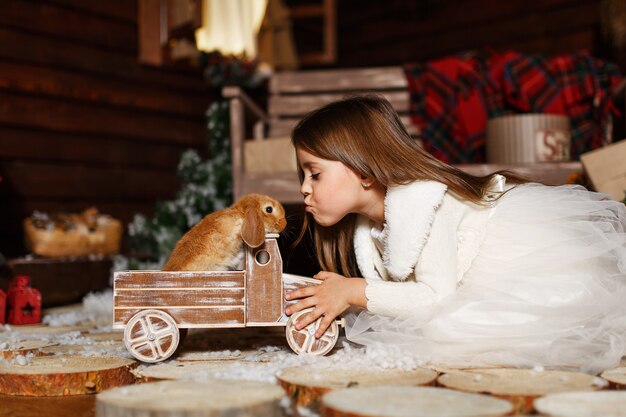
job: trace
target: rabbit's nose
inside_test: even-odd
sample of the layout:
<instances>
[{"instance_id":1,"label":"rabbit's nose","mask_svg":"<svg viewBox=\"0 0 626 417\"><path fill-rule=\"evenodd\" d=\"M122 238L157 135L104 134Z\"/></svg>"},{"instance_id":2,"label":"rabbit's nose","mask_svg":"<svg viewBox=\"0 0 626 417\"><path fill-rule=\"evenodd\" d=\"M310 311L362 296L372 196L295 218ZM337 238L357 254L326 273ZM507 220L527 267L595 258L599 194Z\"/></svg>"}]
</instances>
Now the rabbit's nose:
<instances>
[{"instance_id":1,"label":"rabbit's nose","mask_svg":"<svg viewBox=\"0 0 626 417\"><path fill-rule=\"evenodd\" d=\"M278 223L279 230L281 230L281 231L285 228L287 223L286 220L287 219L280 219Z\"/></svg>"}]
</instances>

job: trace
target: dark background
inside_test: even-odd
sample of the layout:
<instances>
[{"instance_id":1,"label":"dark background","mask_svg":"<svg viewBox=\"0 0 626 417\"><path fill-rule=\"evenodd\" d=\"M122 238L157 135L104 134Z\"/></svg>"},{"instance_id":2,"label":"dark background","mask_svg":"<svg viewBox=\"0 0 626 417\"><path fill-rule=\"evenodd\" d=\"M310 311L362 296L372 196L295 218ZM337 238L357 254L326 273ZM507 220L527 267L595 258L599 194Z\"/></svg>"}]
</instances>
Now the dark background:
<instances>
[{"instance_id":1,"label":"dark background","mask_svg":"<svg viewBox=\"0 0 626 417\"><path fill-rule=\"evenodd\" d=\"M218 94L206 85L199 69L171 65L157 66L142 65L138 61L138 5L136 0L7 0L0 7L0 226L0 252L10 257L24 255L22 219L34 211L79 211L92 205L128 223L135 213L151 214L155 201L171 199L179 188L176 167L181 152L191 146L206 154L205 110ZM385 66L428 60L470 49L489 47L498 50L514 49L526 53L562 54L587 49L596 57L617 61L625 71L623 56L614 56L603 39L599 0L494 1L490 0L387 0L383 1L337 0L337 61L331 67ZM302 52L320 47L319 24L305 20L294 26L297 48ZM297 215L299 207L288 207L290 214ZM295 257L308 256L305 248Z\"/></svg>"}]
</instances>

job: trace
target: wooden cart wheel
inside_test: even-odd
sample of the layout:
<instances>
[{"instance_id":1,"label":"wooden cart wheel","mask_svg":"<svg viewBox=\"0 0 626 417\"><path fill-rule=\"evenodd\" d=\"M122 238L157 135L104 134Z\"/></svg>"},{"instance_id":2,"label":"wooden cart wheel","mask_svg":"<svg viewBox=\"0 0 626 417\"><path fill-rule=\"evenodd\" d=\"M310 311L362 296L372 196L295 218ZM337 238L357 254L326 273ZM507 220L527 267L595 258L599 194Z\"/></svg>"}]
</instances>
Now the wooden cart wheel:
<instances>
[{"instance_id":1,"label":"wooden cart wheel","mask_svg":"<svg viewBox=\"0 0 626 417\"><path fill-rule=\"evenodd\" d=\"M335 345L339 336L339 330L337 320L333 321L331 325L319 339L315 339L315 333L321 324L322 318L320 318L303 329L297 330L295 324L300 317L313 310L313 308L308 308L293 314L286 323L286 337L289 345L294 352L299 353L308 353L314 355L326 355Z\"/></svg>"},{"instance_id":2,"label":"wooden cart wheel","mask_svg":"<svg viewBox=\"0 0 626 417\"><path fill-rule=\"evenodd\" d=\"M125 328L124 335L124 343L128 351L137 359L143 362L153 363L165 360L173 354L178 346L180 337L179 331L173 318L168 314L162 311L150 309L141 311L135 314L128 322Z\"/></svg>"}]
</instances>

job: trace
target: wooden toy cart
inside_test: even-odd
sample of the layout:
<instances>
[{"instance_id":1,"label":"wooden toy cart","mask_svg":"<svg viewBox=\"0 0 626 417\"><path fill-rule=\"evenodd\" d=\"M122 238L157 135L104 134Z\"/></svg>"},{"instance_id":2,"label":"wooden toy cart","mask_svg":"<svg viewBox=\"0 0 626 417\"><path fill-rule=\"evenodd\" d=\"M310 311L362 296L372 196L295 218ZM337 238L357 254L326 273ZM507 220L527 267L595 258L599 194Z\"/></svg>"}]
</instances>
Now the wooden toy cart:
<instances>
[{"instance_id":1,"label":"wooden toy cart","mask_svg":"<svg viewBox=\"0 0 626 417\"><path fill-rule=\"evenodd\" d=\"M224 328L278 326L286 326L286 337L290 347L297 353L324 355L334 347L338 338L340 320L335 320L322 337L317 340L314 335L320 324L321 319L300 330L296 330L294 323L310 309L303 310L288 317L284 314L285 306L295 301L284 301L284 293L305 286L318 284L321 280L282 273L282 260L276 240L278 234L267 235L263 246L256 248L246 248L245 271L122 271L114 273L114 329L124 329L124 343L129 352L140 361L152 363L162 361L170 357L177 349L180 339L179 329L198 328Z\"/></svg>"}]
</instances>

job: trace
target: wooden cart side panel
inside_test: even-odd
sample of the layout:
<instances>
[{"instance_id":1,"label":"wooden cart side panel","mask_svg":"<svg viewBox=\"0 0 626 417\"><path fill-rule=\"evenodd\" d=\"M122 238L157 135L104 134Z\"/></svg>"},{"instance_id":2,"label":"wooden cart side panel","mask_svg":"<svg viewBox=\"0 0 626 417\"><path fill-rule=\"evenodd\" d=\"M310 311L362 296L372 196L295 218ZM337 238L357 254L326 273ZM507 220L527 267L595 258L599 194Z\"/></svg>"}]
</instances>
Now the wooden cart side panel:
<instances>
[{"instance_id":1,"label":"wooden cart side panel","mask_svg":"<svg viewBox=\"0 0 626 417\"><path fill-rule=\"evenodd\" d=\"M296 290L305 287L313 285L317 285L323 281L317 279L285 273L282 278L283 291L285 294ZM297 300L286 301L285 308L301 300Z\"/></svg>"},{"instance_id":2,"label":"wooden cart side panel","mask_svg":"<svg viewBox=\"0 0 626 417\"><path fill-rule=\"evenodd\" d=\"M245 271L155 271L119 271L114 273L114 289L169 288L245 288Z\"/></svg>"},{"instance_id":3,"label":"wooden cart side panel","mask_svg":"<svg viewBox=\"0 0 626 417\"><path fill-rule=\"evenodd\" d=\"M226 306L196 307L174 307L164 306L162 307L151 307L165 312L174 318L179 328L206 327L244 327L245 323L244 318L244 306ZM133 315L134 315L145 308L129 307L125 308L117 307L114 310L114 328L123 328Z\"/></svg>"},{"instance_id":4,"label":"wooden cart side panel","mask_svg":"<svg viewBox=\"0 0 626 417\"><path fill-rule=\"evenodd\" d=\"M145 288L140 290L116 289L114 295L114 306L119 307L153 307L168 306L172 307L183 306L203 307L212 306L243 306L244 302L245 292L243 288L230 288L226 289L218 288L199 288L177 289Z\"/></svg>"},{"instance_id":5,"label":"wooden cart side panel","mask_svg":"<svg viewBox=\"0 0 626 417\"><path fill-rule=\"evenodd\" d=\"M246 254L246 301L246 324L252 326L259 324L275 323L280 321L284 311L284 298L282 288L282 258L275 238L266 238L264 246L254 249L249 249ZM268 260L258 254L268 252L263 255L270 255Z\"/></svg>"}]
</instances>

